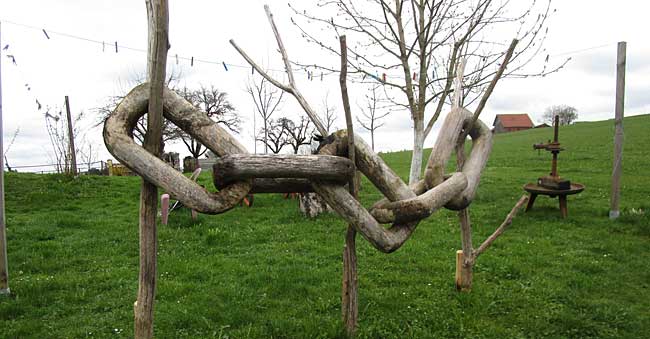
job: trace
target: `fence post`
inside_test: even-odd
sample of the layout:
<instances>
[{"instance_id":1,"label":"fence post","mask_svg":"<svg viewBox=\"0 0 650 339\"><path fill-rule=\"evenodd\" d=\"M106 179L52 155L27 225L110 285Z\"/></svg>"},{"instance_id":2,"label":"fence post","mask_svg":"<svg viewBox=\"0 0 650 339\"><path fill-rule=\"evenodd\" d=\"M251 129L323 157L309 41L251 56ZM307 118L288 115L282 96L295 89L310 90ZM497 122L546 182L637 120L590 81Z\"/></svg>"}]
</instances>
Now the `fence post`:
<instances>
[{"instance_id":1,"label":"fence post","mask_svg":"<svg viewBox=\"0 0 650 339\"><path fill-rule=\"evenodd\" d=\"M71 166L72 175L77 176L76 151L74 141L74 135L72 123L71 119L71 115L68 96L65 96L65 103L67 119L68 130L69 142L69 147Z\"/></svg>"},{"instance_id":2,"label":"fence post","mask_svg":"<svg viewBox=\"0 0 650 339\"><path fill-rule=\"evenodd\" d=\"M620 198L620 185L622 170L622 158L624 134L623 129L624 106L625 86L626 48L626 42L619 42L617 48L617 66L616 89L615 118L614 151L612 176L610 202L609 218L614 219L618 218L620 214L619 204Z\"/></svg>"},{"instance_id":3,"label":"fence post","mask_svg":"<svg viewBox=\"0 0 650 339\"><path fill-rule=\"evenodd\" d=\"M157 187L143 178L141 187L139 228L140 232L139 247L140 247L138 296L134 308L134 331L136 339L146 339L153 338L154 305L155 301L157 260L157 239L156 220L158 196ZM149 83L149 98L147 120L147 129L144 142L144 149L156 156L160 155L162 142L163 108L163 94L165 86L165 72L168 47L168 0L146 0L148 26L147 79Z\"/></svg>"}]
</instances>

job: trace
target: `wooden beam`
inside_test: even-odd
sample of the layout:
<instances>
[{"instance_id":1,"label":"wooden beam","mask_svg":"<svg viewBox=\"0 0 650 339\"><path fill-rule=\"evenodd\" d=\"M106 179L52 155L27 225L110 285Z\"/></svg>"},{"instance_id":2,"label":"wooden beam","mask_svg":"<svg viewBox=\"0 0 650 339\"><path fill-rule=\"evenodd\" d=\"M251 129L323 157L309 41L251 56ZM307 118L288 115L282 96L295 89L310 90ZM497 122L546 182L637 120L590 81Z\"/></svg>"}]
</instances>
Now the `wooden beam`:
<instances>
[{"instance_id":1,"label":"wooden beam","mask_svg":"<svg viewBox=\"0 0 650 339\"><path fill-rule=\"evenodd\" d=\"M358 279L357 266L356 243L356 231L353 224L348 224L343 253L342 301L342 314L343 320L348 336L352 337L356 331L358 319ZM342 99L346 120L348 148L348 156L352 164L352 168L353 174L348 184L349 191L354 199L358 199L358 182L355 177L356 170L355 165L355 155L356 151L355 146L352 118L348 93L347 88L347 53L346 36L344 35L339 38L340 42L341 58L341 70L339 80L341 91Z\"/></svg>"},{"instance_id":2,"label":"wooden beam","mask_svg":"<svg viewBox=\"0 0 650 339\"><path fill-rule=\"evenodd\" d=\"M298 178L253 178L253 186L250 193L309 193L315 192L312 185L308 179ZM337 184L343 185L348 181L346 180ZM215 186L220 189L222 188L215 182Z\"/></svg>"},{"instance_id":3,"label":"wooden beam","mask_svg":"<svg viewBox=\"0 0 650 339\"><path fill-rule=\"evenodd\" d=\"M156 185L143 179L141 188L140 203L139 242L140 251L139 262L139 283L137 300L134 306L135 323L134 327L135 339L145 339L153 338L154 302L155 302L157 241L156 226L157 202L158 197ZM147 119L147 130L144 142L144 148L156 157L160 155L162 140L163 108L163 91L165 84L166 63L168 47L168 5L167 0L146 0L148 23L148 45L147 76L150 88Z\"/></svg>"},{"instance_id":4,"label":"wooden beam","mask_svg":"<svg viewBox=\"0 0 650 339\"><path fill-rule=\"evenodd\" d=\"M619 42L617 48L617 67L616 90L615 117L614 152L611 188L609 217L612 219L618 218L620 214L619 206L620 198L620 188L622 169L622 162L623 142L624 136L623 129L624 107L625 85L626 51L626 42Z\"/></svg>"},{"instance_id":5,"label":"wooden beam","mask_svg":"<svg viewBox=\"0 0 650 339\"><path fill-rule=\"evenodd\" d=\"M343 157L328 155L263 155L235 154L218 158L213 166L213 178L220 186L225 183L239 181L251 178L310 178L327 181L344 182L352 177L354 172L352 161Z\"/></svg>"}]
</instances>

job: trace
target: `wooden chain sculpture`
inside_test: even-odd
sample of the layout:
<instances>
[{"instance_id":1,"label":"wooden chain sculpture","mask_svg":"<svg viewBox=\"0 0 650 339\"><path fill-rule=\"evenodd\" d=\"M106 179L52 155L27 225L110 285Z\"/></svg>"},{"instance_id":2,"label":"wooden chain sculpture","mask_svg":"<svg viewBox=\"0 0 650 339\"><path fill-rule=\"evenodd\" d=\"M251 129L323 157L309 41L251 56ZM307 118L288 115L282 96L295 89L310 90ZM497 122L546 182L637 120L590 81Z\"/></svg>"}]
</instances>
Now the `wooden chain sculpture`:
<instances>
[{"instance_id":1,"label":"wooden chain sculpture","mask_svg":"<svg viewBox=\"0 0 650 339\"><path fill-rule=\"evenodd\" d=\"M162 98L163 116L220 157L213 169L213 183L220 190L212 194L133 141L133 129L148 110L152 88L146 83L135 87L106 119L103 133L105 144L112 155L147 181L163 189L190 209L209 214L223 213L234 207L250 193L279 193L316 192L358 232L378 250L388 253L395 251L405 243L421 221L442 207L460 211L464 258L457 255L457 287L459 267L467 271L470 286L473 261L508 227L516 211L525 201L525 196L515 206L504 222L476 251L472 249L467 209L475 197L481 175L492 149L492 132L477 118L511 57L517 42L513 40L498 71L486 91L474 114L460 106L462 69L458 72L454 103L442 126L428 161L424 179L411 186L406 185L396 173L362 140L355 136L356 141L348 140L348 131L342 130L328 136L321 121L297 88L287 54L269 8L264 7L282 56L289 84L285 84L273 78L260 67L231 39L231 44L255 70L273 85L294 96L324 138L315 155L252 155L234 138L206 115L172 90L165 88L155 93L152 102L157 108ZM144 231L149 238L141 240L140 287L136 304L136 337L149 338L153 336L153 299L155 289L155 222ZM166 40L167 3L162 1L148 2L150 53L148 64L156 64L155 70L165 69L166 52L159 55L157 47L164 51L165 46L154 43ZM348 333L352 334L356 325L356 256L353 249L344 253L344 295L349 294L348 301L341 304ZM355 167L365 175L384 196L367 211L345 188L355 174ZM459 163L459 172L446 174L445 167L453 152L463 147L468 134L472 139L471 155ZM348 127L352 131L345 78L347 61L346 54L342 52L341 86ZM354 247L354 232L349 227L346 243ZM152 78L152 84L162 88L162 77ZM348 159L348 147L354 148L354 163ZM345 38L341 37L342 51L345 51Z\"/></svg>"},{"instance_id":2,"label":"wooden chain sculpture","mask_svg":"<svg viewBox=\"0 0 650 339\"><path fill-rule=\"evenodd\" d=\"M445 120L428 162L424 179L412 187L407 186L395 172L359 137L356 142L356 166L386 197L367 210L343 187L353 174L352 164L347 157L347 132L342 130L330 135L322 142L316 155L250 155L240 143L207 116L173 91L165 88L163 98L163 116L222 158L214 165L213 180L219 192L211 193L135 143L132 135L136 122L146 113L149 93L147 85L143 84L133 89L106 120L104 128L104 139L109 152L133 171L160 187L190 208L202 213L213 214L223 213L234 207L250 192L318 192L330 206L381 252L394 252L408 239L419 223L440 208L459 209L467 207L475 196L481 173L488 159L492 144L492 133L480 120L476 122L469 133L473 141L472 150L461 172L445 175L444 168L464 128L471 121L472 113L463 108L452 109ZM390 229L381 225L391 223Z\"/></svg>"}]
</instances>

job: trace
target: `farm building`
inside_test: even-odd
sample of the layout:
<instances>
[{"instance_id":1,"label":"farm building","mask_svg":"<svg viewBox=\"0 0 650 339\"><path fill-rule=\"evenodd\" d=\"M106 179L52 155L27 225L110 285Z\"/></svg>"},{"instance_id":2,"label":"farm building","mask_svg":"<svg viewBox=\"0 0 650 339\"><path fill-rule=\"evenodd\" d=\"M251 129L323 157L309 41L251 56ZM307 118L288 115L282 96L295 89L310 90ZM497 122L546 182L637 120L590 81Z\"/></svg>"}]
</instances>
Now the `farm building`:
<instances>
[{"instance_id":1,"label":"farm building","mask_svg":"<svg viewBox=\"0 0 650 339\"><path fill-rule=\"evenodd\" d=\"M529 129L534 127L534 125L528 114L498 114L495 118L493 125L495 133L503 133L522 130Z\"/></svg>"}]
</instances>

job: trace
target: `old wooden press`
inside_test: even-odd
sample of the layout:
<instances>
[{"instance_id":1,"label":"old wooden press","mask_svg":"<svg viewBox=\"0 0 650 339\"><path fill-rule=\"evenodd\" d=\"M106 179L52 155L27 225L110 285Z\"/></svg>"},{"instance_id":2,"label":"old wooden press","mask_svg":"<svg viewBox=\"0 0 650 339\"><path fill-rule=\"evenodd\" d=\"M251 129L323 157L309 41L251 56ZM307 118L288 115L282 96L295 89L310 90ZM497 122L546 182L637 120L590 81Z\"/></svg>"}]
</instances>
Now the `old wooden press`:
<instances>
[{"instance_id":1,"label":"old wooden press","mask_svg":"<svg viewBox=\"0 0 650 339\"><path fill-rule=\"evenodd\" d=\"M543 149L552 153L552 162L550 175L538 178L537 185L550 189L559 190L565 190L570 189L571 185L570 180L561 178L558 174L557 167L557 162L558 154L564 149L560 147L560 144L558 139L559 129L559 117L557 114L554 118L554 137L552 142L550 141L546 143L534 144L533 147L535 150L539 150Z\"/></svg>"},{"instance_id":2,"label":"old wooden press","mask_svg":"<svg viewBox=\"0 0 650 339\"><path fill-rule=\"evenodd\" d=\"M554 121L554 140L546 143L534 144L533 147L536 150L545 150L552 153L551 174L539 178L536 184L531 183L524 185L524 190L530 193L530 196L526 211L531 210L538 195L545 195L553 198L557 196L559 200L560 209L562 217L566 218L568 214L567 201L567 195L577 194L583 191L585 186L578 183L571 183L570 180L561 178L558 174L557 167L557 162L558 154L563 150L560 146L558 138L559 130L559 116L555 116Z\"/></svg>"}]
</instances>

